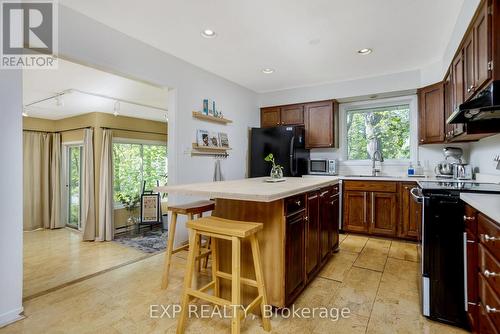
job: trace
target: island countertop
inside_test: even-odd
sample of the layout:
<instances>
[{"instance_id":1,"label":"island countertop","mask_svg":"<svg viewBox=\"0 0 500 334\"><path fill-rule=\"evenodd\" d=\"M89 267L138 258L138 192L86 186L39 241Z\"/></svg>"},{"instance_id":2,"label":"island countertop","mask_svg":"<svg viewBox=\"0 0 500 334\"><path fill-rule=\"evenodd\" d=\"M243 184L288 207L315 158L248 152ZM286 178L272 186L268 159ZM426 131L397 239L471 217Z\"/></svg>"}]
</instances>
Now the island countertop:
<instances>
[{"instance_id":1,"label":"island countertop","mask_svg":"<svg viewBox=\"0 0 500 334\"><path fill-rule=\"evenodd\" d=\"M268 177L242 179L238 180L198 183L169 186L155 188L156 191L172 194L177 194L199 196L204 196L210 198L215 198L262 202L271 202L320 188L325 187L339 183L340 177L330 177L313 178L291 177L287 177L285 181L273 183L264 182Z\"/></svg>"}]
</instances>

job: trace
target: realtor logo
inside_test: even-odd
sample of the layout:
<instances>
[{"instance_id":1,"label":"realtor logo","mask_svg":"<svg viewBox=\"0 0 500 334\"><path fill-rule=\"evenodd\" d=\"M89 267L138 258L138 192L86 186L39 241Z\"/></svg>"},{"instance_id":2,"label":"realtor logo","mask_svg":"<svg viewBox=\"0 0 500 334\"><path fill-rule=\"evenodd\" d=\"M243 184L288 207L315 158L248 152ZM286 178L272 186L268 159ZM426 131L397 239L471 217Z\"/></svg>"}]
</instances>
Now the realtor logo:
<instances>
[{"instance_id":1,"label":"realtor logo","mask_svg":"<svg viewBox=\"0 0 500 334\"><path fill-rule=\"evenodd\" d=\"M0 68L5 69L28 69L32 68L41 69L52 69L57 67L57 4L53 1L17 1L1 0L1 59Z\"/></svg>"}]
</instances>

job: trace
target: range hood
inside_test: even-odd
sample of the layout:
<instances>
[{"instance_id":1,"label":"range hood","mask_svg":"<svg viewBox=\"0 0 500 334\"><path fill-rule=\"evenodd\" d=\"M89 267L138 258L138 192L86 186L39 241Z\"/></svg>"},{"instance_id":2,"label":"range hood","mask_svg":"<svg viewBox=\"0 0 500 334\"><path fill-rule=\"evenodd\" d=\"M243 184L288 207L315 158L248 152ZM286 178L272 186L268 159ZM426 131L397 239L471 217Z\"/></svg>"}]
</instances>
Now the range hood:
<instances>
[{"instance_id":1,"label":"range hood","mask_svg":"<svg viewBox=\"0 0 500 334\"><path fill-rule=\"evenodd\" d=\"M448 124L459 123L481 122L485 122L489 120L495 120L494 122L500 122L500 80L494 81L482 91L474 98L469 101L462 104L459 107L446 121Z\"/></svg>"}]
</instances>

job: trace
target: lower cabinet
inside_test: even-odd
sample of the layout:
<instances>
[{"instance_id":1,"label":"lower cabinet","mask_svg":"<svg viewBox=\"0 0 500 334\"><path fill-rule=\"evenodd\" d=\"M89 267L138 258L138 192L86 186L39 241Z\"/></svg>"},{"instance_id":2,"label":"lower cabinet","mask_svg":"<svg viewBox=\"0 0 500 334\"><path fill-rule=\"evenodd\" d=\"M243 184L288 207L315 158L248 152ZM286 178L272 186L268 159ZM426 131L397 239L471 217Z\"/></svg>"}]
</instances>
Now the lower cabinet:
<instances>
[{"instance_id":1,"label":"lower cabinet","mask_svg":"<svg viewBox=\"0 0 500 334\"><path fill-rule=\"evenodd\" d=\"M413 182L405 182L401 183L400 192L400 203L401 213L400 224L398 230L398 235L400 238L411 239L417 240L420 232L420 228L422 219L422 208L421 204L414 201L412 197L410 192L412 188L417 187L417 184Z\"/></svg>"},{"instance_id":2,"label":"lower cabinet","mask_svg":"<svg viewBox=\"0 0 500 334\"><path fill-rule=\"evenodd\" d=\"M320 212L319 208L320 198L319 192L312 192L307 195L306 239L306 273L308 277L315 273L318 268L320 259L319 255L320 249Z\"/></svg>"},{"instance_id":3,"label":"lower cabinet","mask_svg":"<svg viewBox=\"0 0 500 334\"><path fill-rule=\"evenodd\" d=\"M496 222L490 219L470 206L466 204L464 219L465 224L464 241L466 245L464 257L466 259L467 305L467 316L473 333L499 333L500 323L500 242L500 222Z\"/></svg>"},{"instance_id":4,"label":"lower cabinet","mask_svg":"<svg viewBox=\"0 0 500 334\"><path fill-rule=\"evenodd\" d=\"M412 198L410 190L418 185L413 182L377 181L344 181L343 204L343 230L347 232L351 232L392 237L397 237L412 240L418 239L422 217L422 213L421 204L416 203Z\"/></svg>"},{"instance_id":5,"label":"lower cabinet","mask_svg":"<svg viewBox=\"0 0 500 334\"><path fill-rule=\"evenodd\" d=\"M285 260L287 264L286 267L286 273L285 292L287 304L294 299L301 292L304 287L306 282L305 267L306 224L305 215L305 210L287 218L286 223L286 243Z\"/></svg>"},{"instance_id":6,"label":"lower cabinet","mask_svg":"<svg viewBox=\"0 0 500 334\"><path fill-rule=\"evenodd\" d=\"M320 270L334 252L338 250L339 238L339 184L323 189L295 196L285 200L286 220L285 257L285 305L290 305L293 301Z\"/></svg>"},{"instance_id":7,"label":"lower cabinet","mask_svg":"<svg viewBox=\"0 0 500 334\"><path fill-rule=\"evenodd\" d=\"M398 220L397 214L398 202L398 197L397 193L391 193L373 192L370 193L371 199L368 204L370 208L370 214L369 212L370 219L369 230L370 234L384 235L389 236L396 236L396 228Z\"/></svg>"}]
</instances>

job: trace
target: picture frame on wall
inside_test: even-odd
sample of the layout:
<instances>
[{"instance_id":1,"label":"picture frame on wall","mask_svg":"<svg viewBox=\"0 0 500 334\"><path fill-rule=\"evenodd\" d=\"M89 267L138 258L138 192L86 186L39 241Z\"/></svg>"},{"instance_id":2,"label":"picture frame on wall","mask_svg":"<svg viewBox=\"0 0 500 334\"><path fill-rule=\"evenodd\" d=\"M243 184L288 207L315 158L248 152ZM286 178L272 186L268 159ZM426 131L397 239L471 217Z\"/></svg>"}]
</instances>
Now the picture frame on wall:
<instances>
[{"instance_id":1,"label":"picture frame on wall","mask_svg":"<svg viewBox=\"0 0 500 334\"><path fill-rule=\"evenodd\" d=\"M217 132L210 132L209 137L209 146L214 147L220 147L219 140L219 136Z\"/></svg>"},{"instance_id":2,"label":"picture frame on wall","mask_svg":"<svg viewBox=\"0 0 500 334\"><path fill-rule=\"evenodd\" d=\"M141 219L141 224L150 224L163 222L161 220L160 208L161 204L160 194L141 194L141 211L140 215Z\"/></svg>"},{"instance_id":3,"label":"picture frame on wall","mask_svg":"<svg viewBox=\"0 0 500 334\"><path fill-rule=\"evenodd\" d=\"M220 147L227 148L229 148L229 144L228 137L227 133L221 132L219 134L219 143Z\"/></svg>"},{"instance_id":4,"label":"picture frame on wall","mask_svg":"<svg viewBox=\"0 0 500 334\"><path fill-rule=\"evenodd\" d=\"M198 129L197 132L197 145L200 146L206 147L210 146L209 141L209 132L206 130Z\"/></svg>"}]
</instances>

